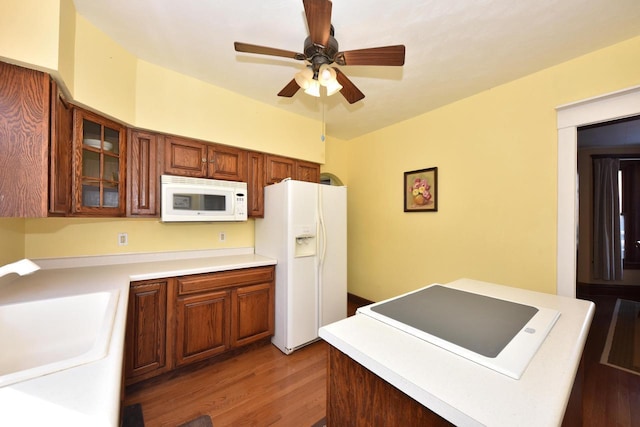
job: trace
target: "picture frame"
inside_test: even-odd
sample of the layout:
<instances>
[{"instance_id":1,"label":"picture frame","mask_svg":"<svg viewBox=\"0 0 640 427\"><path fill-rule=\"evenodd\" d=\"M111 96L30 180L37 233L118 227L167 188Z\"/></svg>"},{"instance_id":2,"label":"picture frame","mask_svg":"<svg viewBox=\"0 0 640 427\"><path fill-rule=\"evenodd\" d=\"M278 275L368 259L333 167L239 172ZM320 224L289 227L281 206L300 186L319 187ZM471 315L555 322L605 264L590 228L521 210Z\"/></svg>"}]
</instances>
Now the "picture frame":
<instances>
[{"instance_id":1,"label":"picture frame","mask_svg":"<svg viewBox=\"0 0 640 427\"><path fill-rule=\"evenodd\" d=\"M439 196L437 186L437 177L438 167L429 168L405 172L403 181L404 201L404 212L437 212L438 208L438 200Z\"/></svg>"}]
</instances>

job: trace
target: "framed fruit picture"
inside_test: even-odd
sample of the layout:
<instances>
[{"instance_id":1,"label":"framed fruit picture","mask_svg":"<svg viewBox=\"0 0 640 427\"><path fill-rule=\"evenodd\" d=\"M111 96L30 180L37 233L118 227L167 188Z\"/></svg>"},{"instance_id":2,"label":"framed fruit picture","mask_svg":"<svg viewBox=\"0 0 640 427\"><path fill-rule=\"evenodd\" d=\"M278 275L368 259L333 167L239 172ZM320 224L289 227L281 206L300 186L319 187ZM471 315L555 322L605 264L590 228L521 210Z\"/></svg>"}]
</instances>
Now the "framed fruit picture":
<instances>
[{"instance_id":1,"label":"framed fruit picture","mask_svg":"<svg viewBox=\"0 0 640 427\"><path fill-rule=\"evenodd\" d=\"M438 204L437 177L437 167L430 168L406 172L404 174L404 212L437 212Z\"/></svg>"}]
</instances>

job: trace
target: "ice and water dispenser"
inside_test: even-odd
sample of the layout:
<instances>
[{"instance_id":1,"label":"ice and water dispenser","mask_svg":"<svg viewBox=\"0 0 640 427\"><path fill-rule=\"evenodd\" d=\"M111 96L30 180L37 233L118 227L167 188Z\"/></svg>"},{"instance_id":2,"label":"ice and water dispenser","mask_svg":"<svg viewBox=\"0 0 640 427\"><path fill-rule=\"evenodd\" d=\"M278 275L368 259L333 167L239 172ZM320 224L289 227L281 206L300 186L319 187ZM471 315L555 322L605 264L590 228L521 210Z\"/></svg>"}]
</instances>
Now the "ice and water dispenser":
<instances>
[{"instance_id":1,"label":"ice and water dispenser","mask_svg":"<svg viewBox=\"0 0 640 427\"><path fill-rule=\"evenodd\" d=\"M315 225L304 225L294 227L295 249L295 257L299 257L316 256L316 229Z\"/></svg>"}]
</instances>

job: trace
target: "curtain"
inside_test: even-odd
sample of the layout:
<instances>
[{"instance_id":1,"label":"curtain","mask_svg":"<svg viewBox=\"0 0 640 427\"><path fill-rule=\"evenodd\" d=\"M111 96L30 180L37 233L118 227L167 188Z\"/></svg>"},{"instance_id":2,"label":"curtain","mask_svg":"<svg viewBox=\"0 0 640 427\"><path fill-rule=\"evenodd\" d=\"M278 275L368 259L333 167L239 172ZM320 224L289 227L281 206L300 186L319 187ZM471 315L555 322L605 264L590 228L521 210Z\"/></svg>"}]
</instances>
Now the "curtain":
<instances>
[{"instance_id":1,"label":"curtain","mask_svg":"<svg viewBox=\"0 0 640 427\"><path fill-rule=\"evenodd\" d=\"M622 280L623 265L622 260L620 226L620 213L618 179L619 159L610 158L593 159L594 204L593 209L593 250L594 278L608 281L615 280Z\"/></svg>"}]
</instances>

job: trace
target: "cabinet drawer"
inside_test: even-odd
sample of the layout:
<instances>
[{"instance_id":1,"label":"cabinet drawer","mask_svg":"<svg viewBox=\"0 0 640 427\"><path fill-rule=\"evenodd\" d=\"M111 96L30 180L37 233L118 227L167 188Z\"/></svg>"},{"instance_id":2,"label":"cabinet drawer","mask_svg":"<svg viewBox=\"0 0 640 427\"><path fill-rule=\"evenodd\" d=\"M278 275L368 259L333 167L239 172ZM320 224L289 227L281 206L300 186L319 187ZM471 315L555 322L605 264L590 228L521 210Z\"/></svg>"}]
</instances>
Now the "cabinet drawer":
<instances>
[{"instance_id":1,"label":"cabinet drawer","mask_svg":"<svg viewBox=\"0 0 640 427\"><path fill-rule=\"evenodd\" d=\"M244 285L268 282L274 280L274 266L260 267L226 271L194 275L177 277L178 289L178 295L185 295L227 287L232 286Z\"/></svg>"}]
</instances>

